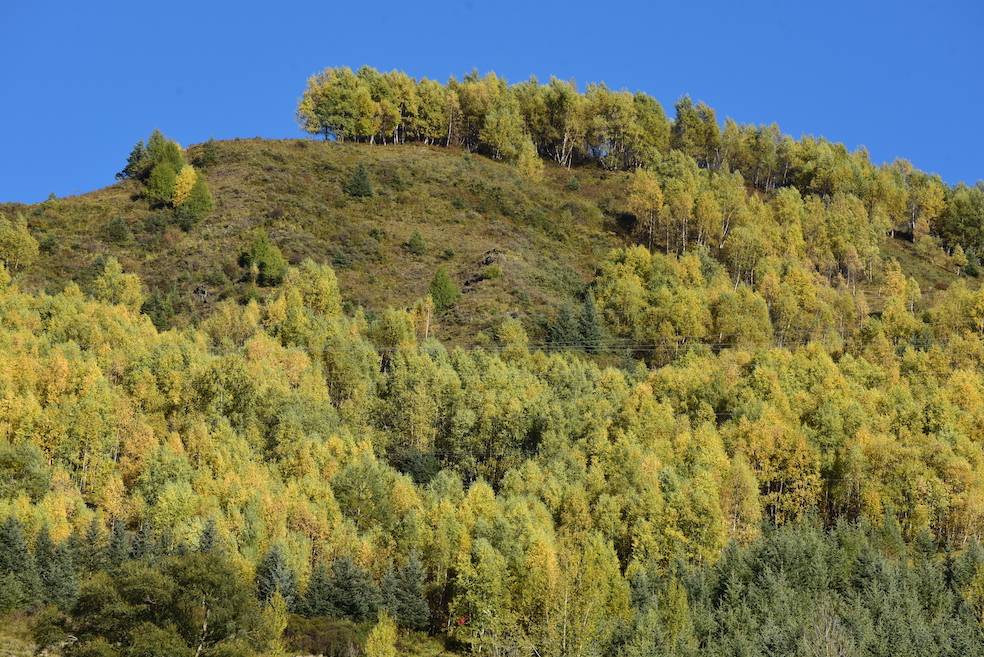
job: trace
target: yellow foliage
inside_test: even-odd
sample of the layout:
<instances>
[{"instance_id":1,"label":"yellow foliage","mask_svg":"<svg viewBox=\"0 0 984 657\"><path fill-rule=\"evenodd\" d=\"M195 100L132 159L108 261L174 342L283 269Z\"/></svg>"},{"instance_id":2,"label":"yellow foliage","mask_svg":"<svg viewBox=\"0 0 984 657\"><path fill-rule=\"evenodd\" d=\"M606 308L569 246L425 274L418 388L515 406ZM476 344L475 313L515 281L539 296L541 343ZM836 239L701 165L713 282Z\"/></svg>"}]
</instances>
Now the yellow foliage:
<instances>
[{"instance_id":1,"label":"yellow foliage","mask_svg":"<svg viewBox=\"0 0 984 657\"><path fill-rule=\"evenodd\" d=\"M197 173L193 166L186 165L181 168L176 177L175 182L174 193L172 202L174 206L178 206L185 202L190 196L193 188L197 180Z\"/></svg>"}]
</instances>

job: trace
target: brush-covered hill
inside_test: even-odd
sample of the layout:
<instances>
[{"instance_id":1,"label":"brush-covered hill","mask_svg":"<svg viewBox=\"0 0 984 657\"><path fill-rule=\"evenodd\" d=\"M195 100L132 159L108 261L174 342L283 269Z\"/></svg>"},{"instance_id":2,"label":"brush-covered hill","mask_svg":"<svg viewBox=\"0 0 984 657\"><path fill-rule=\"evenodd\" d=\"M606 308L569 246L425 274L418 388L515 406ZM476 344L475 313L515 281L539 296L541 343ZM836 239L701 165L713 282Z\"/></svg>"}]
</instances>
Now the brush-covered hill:
<instances>
[{"instance_id":1,"label":"brush-covered hill","mask_svg":"<svg viewBox=\"0 0 984 657\"><path fill-rule=\"evenodd\" d=\"M330 264L336 270L345 302L373 314L387 307L407 307L425 295L436 270L444 268L463 290L459 302L441 318L438 336L453 342L471 344L476 334L511 316L521 318L528 331L539 336L564 304L576 304L609 250L644 240L632 232L636 223L628 201L632 174L593 166L569 168L548 164L541 180L530 180L509 164L458 149L412 144L377 146L304 140L239 139L189 147L188 158L199 163L214 197L214 210L203 220L183 230L165 210L148 201L141 181L127 180L90 193L31 205L5 204L0 214L22 214L40 245L40 256L21 276L21 286L55 293L74 280L86 291L110 255L119 259L125 270L140 275L148 291L145 308L160 327L182 326L208 315L217 300L262 297L271 290L254 285L238 258L261 229L294 265L306 258ZM880 260L898 260L905 274L918 281L927 298L959 278L955 271L916 251L909 240L884 238ZM372 193L365 197L354 196L345 190L360 165L368 172ZM880 270L858 284L869 293L869 307L879 308Z\"/></svg>"},{"instance_id":2,"label":"brush-covered hill","mask_svg":"<svg viewBox=\"0 0 984 657\"><path fill-rule=\"evenodd\" d=\"M370 311L410 305L425 294L437 269L444 267L464 292L454 310L443 319L444 337L463 339L510 314L527 318L531 326L582 291L604 253L625 243L616 214L626 174L550 167L542 182L530 183L514 167L466 152L422 145L376 146L298 141L238 140L209 144L215 159L203 170L214 197L214 211L185 232L143 197L143 184L131 179L91 193L19 208L42 247L39 259L23 276L25 285L55 292L72 279L84 285L101 271L105 256L117 256L125 270L139 274L149 289L151 305L164 301L174 311L163 316L164 324L182 324L207 314L210 307L193 294L202 285L211 301L267 292L251 286L237 260L257 229L263 229L292 264L307 258L331 264L337 272L345 300ZM373 194L363 199L346 193L345 186L360 164L368 170ZM188 149L192 160L201 146Z\"/></svg>"}]
</instances>

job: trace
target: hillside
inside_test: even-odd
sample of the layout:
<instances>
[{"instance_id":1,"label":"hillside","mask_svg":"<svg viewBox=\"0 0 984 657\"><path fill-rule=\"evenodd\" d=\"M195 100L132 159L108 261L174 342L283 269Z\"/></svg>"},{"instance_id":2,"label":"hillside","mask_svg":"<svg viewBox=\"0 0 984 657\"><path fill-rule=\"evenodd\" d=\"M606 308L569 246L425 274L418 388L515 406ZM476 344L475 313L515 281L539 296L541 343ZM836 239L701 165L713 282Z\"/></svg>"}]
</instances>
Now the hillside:
<instances>
[{"instance_id":1,"label":"hillside","mask_svg":"<svg viewBox=\"0 0 984 657\"><path fill-rule=\"evenodd\" d=\"M410 103L419 83L401 74L341 69L312 78L298 113L327 140L209 142L183 149L157 131L133 147L117 184L90 194L0 209L0 619L11 655L44 651L62 657L283 657L295 655L625 657L725 655L984 655L984 292L979 283L984 186L951 188L902 162L878 166L836 144L728 123L722 135L709 108L681 101L672 125L652 99L592 85L582 98L567 82L509 87L492 76L418 86L431 107ZM546 109L559 98L575 109L565 114Z\"/></svg>"},{"instance_id":2,"label":"hillside","mask_svg":"<svg viewBox=\"0 0 984 657\"><path fill-rule=\"evenodd\" d=\"M172 310L162 325L184 325L208 315L217 300L267 293L250 286L236 260L256 228L264 228L292 264L308 258L331 264L337 272L345 302L373 313L387 307L408 306L424 295L435 270L444 266L464 290L460 303L441 319L438 335L452 342L473 344L475 335L496 325L505 316L519 317L537 335L558 309L581 294L608 250L634 242L626 201L629 173L586 167L547 166L545 179L537 184L523 179L513 166L463 151L415 144L380 147L295 140L245 139L214 143L215 160L204 173L216 199L214 212L188 231L181 230L142 197L142 185L132 180L79 196L51 200L32 206L0 205L0 214L22 211L41 246L41 257L23 276L23 285L52 292L75 280L84 287L100 272L105 256L118 256L125 269L138 274L150 291L151 303L164 300ZM918 256L909 240L885 238L883 258L898 259L906 274L917 279L928 298L957 279L956 274ZM359 163L368 167L375 193L368 199L352 198L343 188ZM860 283L874 309L879 307L878 279ZM413 253L406 245L416 231L426 243L423 253ZM209 291L205 304L193 293L201 285ZM200 145L188 149L193 159Z\"/></svg>"},{"instance_id":3,"label":"hillside","mask_svg":"<svg viewBox=\"0 0 984 657\"><path fill-rule=\"evenodd\" d=\"M455 311L442 320L444 338L469 342L472 335L511 314L526 318L531 326L584 288L602 254L624 242L616 218L598 207L616 207L625 175L551 167L543 184L528 184L508 165L463 152L417 145L376 148L355 144L331 144L307 141L240 140L216 143L217 159L205 174L216 200L214 213L187 232L154 221L160 214L139 196L139 183L130 180L81 196L45 202L24 210L42 248L42 255L25 277L25 285L57 291L69 280L87 281L100 270L102 256L117 255L126 270L138 273L155 295L171 294L180 324L209 313L192 292L204 283L211 299L240 298L248 288L236 260L254 229L263 227L292 263L309 257L335 267L346 301L372 312L390 306L408 306L424 294L437 268L446 267L465 292ZM368 199L351 198L342 189L358 163L367 165L376 193ZM423 254L413 254L405 245L417 230L426 244ZM128 235L113 234L112 221L124 220ZM493 260L502 276L487 279ZM578 180L577 191L570 189L572 179Z\"/></svg>"}]
</instances>

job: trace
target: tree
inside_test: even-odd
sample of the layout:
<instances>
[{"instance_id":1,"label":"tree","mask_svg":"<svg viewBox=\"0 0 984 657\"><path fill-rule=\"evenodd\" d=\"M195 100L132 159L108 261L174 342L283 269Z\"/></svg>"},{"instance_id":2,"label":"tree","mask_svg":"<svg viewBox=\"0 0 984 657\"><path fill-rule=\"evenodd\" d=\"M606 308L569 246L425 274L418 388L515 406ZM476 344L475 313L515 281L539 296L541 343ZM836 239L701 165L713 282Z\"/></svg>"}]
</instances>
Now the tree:
<instances>
[{"instance_id":1,"label":"tree","mask_svg":"<svg viewBox=\"0 0 984 657\"><path fill-rule=\"evenodd\" d=\"M210 213L214 206L213 198L203 175L197 174L193 185L187 197L176 209L176 216L184 229L188 229Z\"/></svg>"},{"instance_id":2,"label":"tree","mask_svg":"<svg viewBox=\"0 0 984 657\"><path fill-rule=\"evenodd\" d=\"M429 286L429 292L432 299L438 312L442 312L455 305L460 296L460 291L455 283L443 267L438 269Z\"/></svg>"},{"instance_id":3,"label":"tree","mask_svg":"<svg viewBox=\"0 0 984 657\"><path fill-rule=\"evenodd\" d=\"M190 198L191 193L197 181L198 175L194 168L190 165L184 165L177 173L175 180L172 200L172 204L176 207L181 205Z\"/></svg>"},{"instance_id":4,"label":"tree","mask_svg":"<svg viewBox=\"0 0 984 657\"><path fill-rule=\"evenodd\" d=\"M333 610L340 616L358 622L363 622L373 617L378 610L380 594L377 586L368 573L348 557L339 557L332 562L330 580L324 591L325 598L320 602L318 608L326 610Z\"/></svg>"},{"instance_id":5,"label":"tree","mask_svg":"<svg viewBox=\"0 0 984 657\"><path fill-rule=\"evenodd\" d=\"M263 286L279 285L287 274L288 264L278 247L270 241L265 231L260 230L254 236L249 248L240 255L239 262L240 266L249 270L250 275L257 284Z\"/></svg>"},{"instance_id":6,"label":"tree","mask_svg":"<svg viewBox=\"0 0 984 657\"><path fill-rule=\"evenodd\" d=\"M276 543L263 557L257 567L255 581L257 596L262 602L269 602L275 593L279 593L287 603L288 607L292 607L297 597L297 579L294 571L287 562L282 547Z\"/></svg>"},{"instance_id":7,"label":"tree","mask_svg":"<svg viewBox=\"0 0 984 657\"><path fill-rule=\"evenodd\" d=\"M106 261L102 274L93 283L93 295L98 299L107 303L116 304L124 306L132 312L138 312L145 298L142 283L137 275L123 273L122 267L116 257L110 256Z\"/></svg>"},{"instance_id":8,"label":"tree","mask_svg":"<svg viewBox=\"0 0 984 657\"><path fill-rule=\"evenodd\" d=\"M123 169L115 175L118 180L141 178L144 174L148 155L142 139L135 144L128 157L127 162Z\"/></svg>"},{"instance_id":9,"label":"tree","mask_svg":"<svg viewBox=\"0 0 984 657\"><path fill-rule=\"evenodd\" d=\"M64 611L69 610L74 605L78 590L78 583L73 554L66 541L56 546L52 542L46 525L39 533L36 539L34 555L38 568L42 597L46 603L55 605Z\"/></svg>"},{"instance_id":10,"label":"tree","mask_svg":"<svg viewBox=\"0 0 984 657\"><path fill-rule=\"evenodd\" d=\"M646 236L648 249L652 250L654 245L654 235L658 227L664 200L663 191L655 174L642 168L636 170L629 185L628 196L628 203L630 211L635 215L639 227ZM669 242L665 247L669 250Z\"/></svg>"},{"instance_id":11,"label":"tree","mask_svg":"<svg viewBox=\"0 0 984 657\"><path fill-rule=\"evenodd\" d=\"M415 554L411 554L407 561L402 567L395 569L391 567L383 578L382 587L382 597L383 605L399 626L417 630L425 630L429 622L430 612L425 595L425 583L426 575L423 565Z\"/></svg>"},{"instance_id":12,"label":"tree","mask_svg":"<svg viewBox=\"0 0 984 657\"><path fill-rule=\"evenodd\" d=\"M10 272L15 274L33 264L39 253L39 247L38 243L31 234L23 215L17 214L13 222L0 214L0 260Z\"/></svg>"},{"instance_id":13,"label":"tree","mask_svg":"<svg viewBox=\"0 0 984 657\"><path fill-rule=\"evenodd\" d=\"M397 657L396 642L396 625L387 613L384 612L379 615L379 620L369 633L367 637L365 651L366 657Z\"/></svg>"},{"instance_id":14,"label":"tree","mask_svg":"<svg viewBox=\"0 0 984 657\"><path fill-rule=\"evenodd\" d=\"M145 195L149 201L161 206L171 205L174 199L177 175L177 171L170 162L164 161L154 166L147 180Z\"/></svg>"},{"instance_id":15,"label":"tree","mask_svg":"<svg viewBox=\"0 0 984 657\"><path fill-rule=\"evenodd\" d=\"M373 195L373 191L370 179L366 168L363 164L359 164L345 185L345 192L351 196L358 198L369 197Z\"/></svg>"},{"instance_id":16,"label":"tree","mask_svg":"<svg viewBox=\"0 0 984 657\"><path fill-rule=\"evenodd\" d=\"M526 179L532 182L542 182L544 174L544 166L531 139L527 136L522 142L517 159L517 168L522 176Z\"/></svg>"},{"instance_id":17,"label":"tree","mask_svg":"<svg viewBox=\"0 0 984 657\"><path fill-rule=\"evenodd\" d=\"M15 517L9 516L0 527L0 609L8 611L26 608L36 603L41 592L41 583L34 558L29 549L22 525Z\"/></svg>"}]
</instances>

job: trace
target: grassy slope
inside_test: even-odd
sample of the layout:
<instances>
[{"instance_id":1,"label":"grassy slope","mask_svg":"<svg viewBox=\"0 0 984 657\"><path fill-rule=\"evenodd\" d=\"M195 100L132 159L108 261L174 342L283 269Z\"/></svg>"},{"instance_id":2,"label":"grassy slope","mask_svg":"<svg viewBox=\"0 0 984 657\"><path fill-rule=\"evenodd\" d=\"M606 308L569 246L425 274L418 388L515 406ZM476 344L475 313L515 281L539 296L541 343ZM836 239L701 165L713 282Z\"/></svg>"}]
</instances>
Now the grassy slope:
<instances>
[{"instance_id":1,"label":"grassy slope","mask_svg":"<svg viewBox=\"0 0 984 657\"><path fill-rule=\"evenodd\" d=\"M208 305L198 304L191 291L205 283L212 298L241 297L248 290L236 261L253 229L263 227L293 263L307 257L331 263L337 270L345 299L372 312L387 306L408 306L425 293L436 268L446 267L465 292L457 308L441 320L439 336L453 342L470 343L478 332L497 323L506 313L520 317L533 329L588 282L600 257L609 249L625 243L625 233L611 209L621 209L626 173L606 173L592 166L570 171L549 165L544 183L533 184L519 177L513 167L459 151L418 145L380 146L252 139L218 142L218 161L205 172L217 203L213 214L187 233L154 219L158 214L139 195L141 184L129 180L92 193L21 208L43 247L42 257L25 275L25 286L58 291L71 279L84 285L98 272L102 255L117 255L126 269L139 273L152 291L171 292L182 323L208 312ZM944 288L956 277L917 256L907 241L887 239L883 253L898 260L927 292ZM376 194L368 199L351 199L342 188L359 163L368 167ZM483 281L483 253L493 249L504 252L500 277ZM111 237L106 226L119 217L127 223L132 237L121 241ZM409 253L403 244L418 230L428 246L422 256ZM579 182L575 190L569 184L573 176ZM873 293L876 285L862 286Z\"/></svg>"},{"instance_id":2,"label":"grassy slope","mask_svg":"<svg viewBox=\"0 0 984 657\"><path fill-rule=\"evenodd\" d=\"M83 284L97 272L100 255L117 255L126 269L140 274L151 290L174 290L187 317L207 312L190 293L203 282L214 297L241 296L246 288L236 261L252 229L264 227L292 263L307 257L330 262L337 270L345 298L372 311L389 305L406 306L424 294L437 267L445 266L465 292L455 312L442 321L444 338L463 341L508 313L537 318L581 289L592 273L598 258L623 240L616 235L616 223L597 208L619 194L621 176L588 169L573 172L551 167L543 184L532 184L519 177L513 167L470 154L414 145L373 147L301 141L238 140L218 143L218 162L206 172L217 206L212 215L188 232L155 224L155 212L139 196L140 184L129 180L92 193L22 208L43 247L42 257L25 276L26 286L57 290L73 278ZM376 194L369 199L354 199L343 193L343 185L360 162L369 168ZM483 274L482 255L493 248L502 251L501 278L464 285ZM120 216L127 222L133 237L121 242L109 238L107 224ZM416 229L428 246L423 255L413 255L403 246ZM578 192L567 189L572 174L581 181Z\"/></svg>"}]
</instances>

